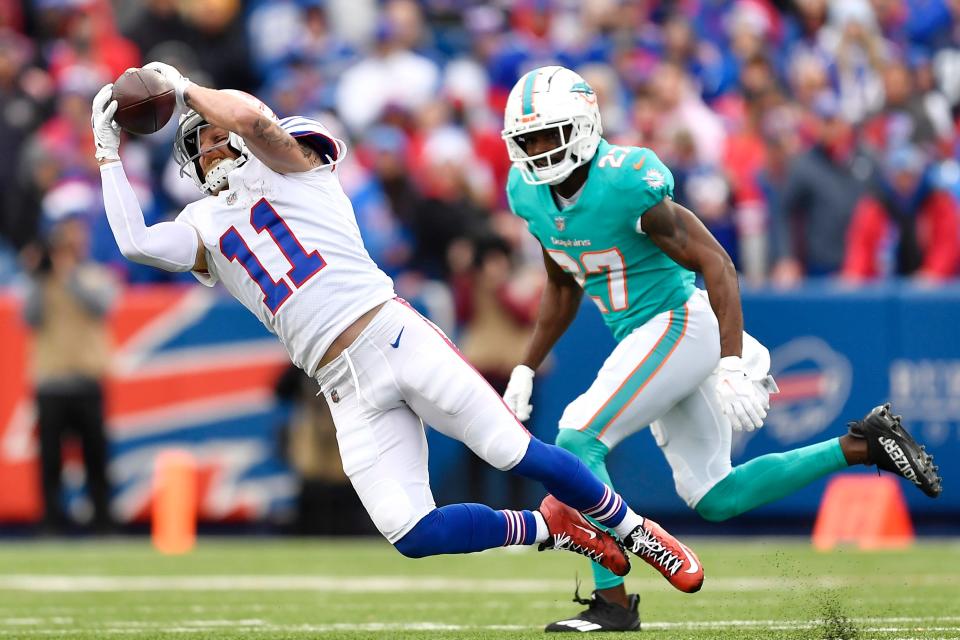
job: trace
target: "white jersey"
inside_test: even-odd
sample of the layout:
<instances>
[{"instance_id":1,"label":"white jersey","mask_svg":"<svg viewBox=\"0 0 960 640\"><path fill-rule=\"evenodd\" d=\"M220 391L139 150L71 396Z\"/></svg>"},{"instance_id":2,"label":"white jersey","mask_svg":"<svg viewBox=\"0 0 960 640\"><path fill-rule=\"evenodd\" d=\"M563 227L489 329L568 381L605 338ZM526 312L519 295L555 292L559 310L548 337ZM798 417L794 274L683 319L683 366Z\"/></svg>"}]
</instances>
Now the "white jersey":
<instances>
[{"instance_id":1,"label":"white jersey","mask_svg":"<svg viewBox=\"0 0 960 640\"><path fill-rule=\"evenodd\" d=\"M343 191L334 170L329 165L301 173L281 174L272 170L251 154L246 163L229 174L229 185L219 193L188 205L176 219L197 228L205 248L209 273L193 273L202 282L210 287L218 280L273 333L278 336L295 364L311 374L332 342L359 317L377 305L396 296L391 279L378 268L364 247L351 203ZM312 144L321 153L334 158L342 151L319 122L294 116L280 121L280 125L300 141Z\"/></svg>"}]
</instances>

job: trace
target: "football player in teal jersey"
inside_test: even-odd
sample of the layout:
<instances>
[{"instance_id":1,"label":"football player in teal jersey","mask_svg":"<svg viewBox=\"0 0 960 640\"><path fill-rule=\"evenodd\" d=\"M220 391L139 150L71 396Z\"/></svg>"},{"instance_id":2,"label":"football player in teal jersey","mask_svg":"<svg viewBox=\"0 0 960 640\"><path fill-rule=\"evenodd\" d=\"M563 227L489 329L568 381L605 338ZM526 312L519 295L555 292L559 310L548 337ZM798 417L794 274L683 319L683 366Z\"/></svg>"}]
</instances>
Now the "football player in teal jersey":
<instances>
[{"instance_id":1,"label":"football player in teal jersey","mask_svg":"<svg viewBox=\"0 0 960 640\"><path fill-rule=\"evenodd\" d=\"M595 92L577 73L559 66L547 66L526 73L511 90L505 112L504 138L513 164L506 189L510 205L542 245L547 279L536 327L521 364L514 369L503 399L522 420L529 419L534 372L577 314L584 290L593 299L618 343L589 388L565 408L556 443L579 456L609 485L605 460L609 451L626 437L648 426L672 469L677 494L706 520L721 521L782 497L831 472L856 464L872 464L907 478L932 498L940 494L941 482L933 462L884 404L852 424L847 435L788 452L763 456L733 468L730 460L732 431L761 428L775 384L769 373L769 352L744 331L737 273L730 257L693 213L673 200L673 175L651 149L613 145L604 140ZM594 564L595 590L586 611L548 626L547 631L611 631L639 629L638 595L627 595L622 579ZM657 554L659 550L634 539L634 554ZM707 291L695 287L695 273L701 274Z\"/></svg>"}]
</instances>

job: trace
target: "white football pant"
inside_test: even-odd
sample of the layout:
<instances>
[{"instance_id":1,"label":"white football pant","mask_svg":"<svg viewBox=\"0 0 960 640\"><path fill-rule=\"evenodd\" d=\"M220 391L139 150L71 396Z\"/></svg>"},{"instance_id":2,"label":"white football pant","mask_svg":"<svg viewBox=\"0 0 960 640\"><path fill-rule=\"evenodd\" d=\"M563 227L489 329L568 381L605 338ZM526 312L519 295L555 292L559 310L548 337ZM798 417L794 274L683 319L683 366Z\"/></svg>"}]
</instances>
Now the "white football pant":
<instances>
[{"instance_id":1,"label":"white football pant","mask_svg":"<svg viewBox=\"0 0 960 640\"><path fill-rule=\"evenodd\" d=\"M705 291L698 289L682 307L659 314L627 336L607 358L591 386L565 409L559 425L561 429L574 429L593 435L611 449L628 436L650 425L651 432L670 465L678 494L692 509L708 491L731 471L731 449L732 429L717 399L715 370L720 358L719 326ZM750 359L752 350L765 349L755 339L744 333L744 360Z\"/></svg>"},{"instance_id":2,"label":"white football pant","mask_svg":"<svg viewBox=\"0 0 960 640\"><path fill-rule=\"evenodd\" d=\"M469 365L441 331L402 300L389 300L349 348L315 374L331 409L344 470L379 531L393 544L436 507L429 483L424 422L448 436L461 441L486 462L501 470L509 470L523 459L531 437L487 382Z\"/></svg>"}]
</instances>

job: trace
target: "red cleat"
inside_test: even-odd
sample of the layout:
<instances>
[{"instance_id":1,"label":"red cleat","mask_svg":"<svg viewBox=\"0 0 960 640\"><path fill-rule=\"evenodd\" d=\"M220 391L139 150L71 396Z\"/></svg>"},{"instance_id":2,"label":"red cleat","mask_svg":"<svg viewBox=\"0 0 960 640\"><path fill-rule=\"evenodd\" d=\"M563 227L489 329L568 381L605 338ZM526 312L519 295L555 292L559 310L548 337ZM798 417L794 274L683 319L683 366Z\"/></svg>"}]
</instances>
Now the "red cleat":
<instances>
[{"instance_id":1,"label":"red cleat","mask_svg":"<svg viewBox=\"0 0 960 640\"><path fill-rule=\"evenodd\" d=\"M554 549L571 551L589 558L619 576L625 576L630 571L630 563L622 544L613 536L597 527L588 521L577 511L561 502L551 495L547 495L541 503L539 510L547 524L549 535L548 541L539 544L539 550Z\"/></svg>"},{"instance_id":2,"label":"red cleat","mask_svg":"<svg viewBox=\"0 0 960 640\"><path fill-rule=\"evenodd\" d=\"M638 556L661 573L676 589L692 594L700 589L704 580L704 573L702 565L694 552L649 518L644 518L643 524L634 529L624 540L625 547Z\"/></svg>"}]
</instances>

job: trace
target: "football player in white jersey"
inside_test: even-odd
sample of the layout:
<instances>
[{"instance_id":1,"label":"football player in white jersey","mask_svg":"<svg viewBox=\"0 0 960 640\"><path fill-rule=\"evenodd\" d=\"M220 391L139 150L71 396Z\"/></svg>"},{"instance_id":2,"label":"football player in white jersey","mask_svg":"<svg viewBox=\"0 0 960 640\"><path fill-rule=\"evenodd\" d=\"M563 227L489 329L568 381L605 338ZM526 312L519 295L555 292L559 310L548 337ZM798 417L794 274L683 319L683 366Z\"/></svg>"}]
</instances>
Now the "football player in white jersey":
<instances>
[{"instance_id":1,"label":"football player in white jersey","mask_svg":"<svg viewBox=\"0 0 960 640\"><path fill-rule=\"evenodd\" d=\"M437 328L396 296L391 281L366 254L352 208L334 172L347 147L316 121L299 116L278 120L266 106L248 94L200 87L166 64L152 63L145 67L163 75L175 89L182 114L174 145L174 159L207 197L187 206L176 220L147 227L119 158L120 130L113 119L117 107L108 84L94 98L92 117L107 217L120 249L128 259L170 271L190 271L207 286L219 281L283 343L294 363L316 378L332 410L344 470L378 529L406 557L473 552L498 546L539 544L541 548L567 549L591 557L618 575L630 570L621 540L683 592L699 590L704 572L695 554L652 521L636 514L573 454L533 438L501 400ZM429 484L424 422L461 441L490 464L542 482L549 494L537 511L497 511L480 504L435 505ZM620 540L588 523L582 513L611 528Z\"/></svg>"}]
</instances>

